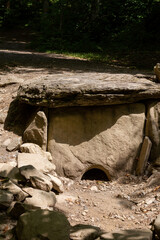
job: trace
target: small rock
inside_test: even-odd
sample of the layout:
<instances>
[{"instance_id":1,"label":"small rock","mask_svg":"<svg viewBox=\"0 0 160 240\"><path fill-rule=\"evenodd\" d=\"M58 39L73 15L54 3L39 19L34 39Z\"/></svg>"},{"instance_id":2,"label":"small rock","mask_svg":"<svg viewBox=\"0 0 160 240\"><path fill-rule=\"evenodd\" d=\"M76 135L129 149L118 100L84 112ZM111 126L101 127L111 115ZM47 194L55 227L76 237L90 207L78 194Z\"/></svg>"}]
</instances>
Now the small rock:
<instances>
[{"instance_id":1,"label":"small rock","mask_svg":"<svg viewBox=\"0 0 160 240\"><path fill-rule=\"evenodd\" d=\"M46 175L49 176L50 180L51 178L51 182L54 190L55 189L57 192L62 193L64 190L63 183L62 182L59 178L54 176L50 174L48 174Z\"/></svg>"},{"instance_id":2,"label":"small rock","mask_svg":"<svg viewBox=\"0 0 160 240\"><path fill-rule=\"evenodd\" d=\"M45 191L49 192L52 188L52 183L48 180L50 180L47 176L40 172L35 168L31 165L26 165L28 166L24 166L20 168L19 169L20 173L27 179L25 180L30 180L31 183L34 188L37 188L42 190Z\"/></svg>"},{"instance_id":3,"label":"small rock","mask_svg":"<svg viewBox=\"0 0 160 240\"><path fill-rule=\"evenodd\" d=\"M22 190L29 194L31 197L26 198L24 202L24 204L28 205L34 208L34 207L38 207L42 209L53 209L56 203L56 195L52 192L46 192L38 189L28 188L23 188Z\"/></svg>"},{"instance_id":4,"label":"small rock","mask_svg":"<svg viewBox=\"0 0 160 240\"><path fill-rule=\"evenodd\" d=\"M3 182L2 189L5 190L9 190L7 191L13 194L16 201L22 201L29 195L27 194L24 192L23 192L21 188L15 184L10 180L8 182L4 183Z\"/></svg>"},{"instance_id":5,"label":"small rock","mask_svg":"<svg viewBox=\"0 0 160 240\"><path fill-rule=\"evenodd\" d=\"M93 186L89 189L92 191L98 192L99 191L97 187L98 186Z\"/></svg>"},{"instance_id":6,"label":"small rock","mask_svg":"<svg viewBox=\"0 0 160 240\"><path fill-rule=\"evenodd\" d=\"M3 147L7 147L11 142L11 139L9 138L5 140L2 144Z\"/></svg>"},{"instance_id":7,"label":"small rock","mask_svg":"<svg viewBox=\"0 0 160 240\"><path fill-rule=\"evenodd\" d=\"M49 161L52 161L52 157L50 153L51 152L47 152L43 150L42 149L39 145L32 143L25 143L21 145L20 148L20 152L29 153L41 154L42 156L47 157Z\"/></svg>"},{"instance_id":8,"label":"small rock","mask_svg":"<svg viewBox=\"0 0 160 240\"><path fill-rule=\"evenodd\" d=\"M94 226L88 225L87 225L80 224L76 225L71 228L70 239L73 240L85 240L83 239L88 240L97 239L100 235L101 231L100 228Z\"/></svg>"},{"instance_id":9,"label":"small rock","mask_svg":"<svg viewBox=\"0 0 160 240\"><path fill-rule=\"evenodd\" d=\"M21 179L21 177L19 173L19 171L17 167L13 167L11 164L7 163L0 163L0 177L9 178L11 178L13 180L17 180Z\"/></svg>"},{"instance_id":10,"label":"small rock","mask_svg":"<svg viewBox=\"0 0 160 240\"><path fill-rule=\"evenodd\" d=\"M7 150L7 151L11 152L14 151L19 150L20 146L22 142L22 138L21 137L17 137L17 138L12 139L10 143L8 144L6 148Z\"/></svg>"}]
</instances>

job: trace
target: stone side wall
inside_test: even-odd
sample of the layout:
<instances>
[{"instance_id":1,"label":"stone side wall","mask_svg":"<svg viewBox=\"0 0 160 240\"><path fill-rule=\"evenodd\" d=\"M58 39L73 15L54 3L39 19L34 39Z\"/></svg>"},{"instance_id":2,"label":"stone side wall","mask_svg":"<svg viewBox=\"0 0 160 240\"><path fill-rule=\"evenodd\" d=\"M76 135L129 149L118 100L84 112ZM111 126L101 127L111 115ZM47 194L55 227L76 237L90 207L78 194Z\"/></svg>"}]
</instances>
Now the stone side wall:
<instances>
[{"instance_id":1,"label":"stone side wall","mask_svg":"<svg viewBox=\"0 0 160 240\"><path fill-rule=\"evenodd\" d=\"M98 107L78 107L72 108L50 109L48 121L49 121L48 138L48 151L50 151L52 155L54 164L56 165L57 173L72 178L80 178L86 170L95 165L99 165L106 169L109 178L116 178L125 172L132 173L135 168L136 160L139 155L144 136L145 114L145 105L138 103L136 104L132 104Z\"/></svg>"}]
</instances>

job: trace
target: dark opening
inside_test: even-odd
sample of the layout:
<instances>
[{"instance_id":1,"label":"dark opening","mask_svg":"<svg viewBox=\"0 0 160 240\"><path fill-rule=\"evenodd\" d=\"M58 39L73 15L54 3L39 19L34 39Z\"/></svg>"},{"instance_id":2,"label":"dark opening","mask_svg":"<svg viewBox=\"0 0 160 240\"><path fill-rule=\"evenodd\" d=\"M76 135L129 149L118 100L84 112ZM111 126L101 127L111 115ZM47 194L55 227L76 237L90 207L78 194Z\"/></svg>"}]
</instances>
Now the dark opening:
<instances>
[{"instance_id":1,"label":"dark opening","mask_svg":"<svg viewBox=\"0 0 160 240\"><path fill-rule=\"evenodd\" d=\"M97 168L93 168L89 170L84 173L82 177L82 180L94 180L105 181L109 181L109 180L105 172Z\"/></svg>"}]
</instances>

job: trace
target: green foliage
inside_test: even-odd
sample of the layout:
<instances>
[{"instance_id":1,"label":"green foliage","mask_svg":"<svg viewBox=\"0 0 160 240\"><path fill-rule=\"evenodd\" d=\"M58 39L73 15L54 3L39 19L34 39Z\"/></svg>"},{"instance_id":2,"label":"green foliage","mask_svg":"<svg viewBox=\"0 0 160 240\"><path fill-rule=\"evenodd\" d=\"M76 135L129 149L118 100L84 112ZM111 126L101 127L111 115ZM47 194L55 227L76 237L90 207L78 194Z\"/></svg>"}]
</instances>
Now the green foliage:
<instances>
[{"instance_id":1,"label":"green foliage","mask_svg":"<svg viewBox=\"0 0 160 240\"><path fill-rule=\"evenodd\" d=\"M160 1L158 0L105 0L75 0L77 1L69 0L1 0L0 11L0 27L18 27L16 26L32 28L38 33L36 43L38 45L44 50L66 50L71 51L100 52L109 47L120 49L139 49L143 48L152 49L159 49L160 31L159 32L160 20Z\"/></svg>"}]
</instances>

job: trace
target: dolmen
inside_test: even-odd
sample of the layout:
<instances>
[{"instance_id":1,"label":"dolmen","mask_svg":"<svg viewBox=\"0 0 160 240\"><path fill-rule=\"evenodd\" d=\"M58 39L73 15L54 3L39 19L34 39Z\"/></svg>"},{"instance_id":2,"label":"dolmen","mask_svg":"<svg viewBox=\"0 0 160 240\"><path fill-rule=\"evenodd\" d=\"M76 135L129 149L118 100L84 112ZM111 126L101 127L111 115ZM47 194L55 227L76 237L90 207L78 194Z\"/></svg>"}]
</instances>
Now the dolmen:
<instances>
[{"instance_id":1,"label":"dolmen","mask_svg":"<svg viewBox=\"0 0 160 240\"><path fill-rule=\"evenodd\" d=\"M101 77L99 77L97 73L96 77L77 74L66 77L60 76L48 76L44 79L37 79L21 85L18 90L17 98L19 102L34 109L33 113L30 116L29 121L23 133L23 142L31 142L37 144L44 150L50 152L52 156L52 160L56 167L57 174L63 176L74 179L81 179L85 173L93 169L98 169L104 172L109 180L120 177L125 174L132 174L143 175L150 164L153 166L160 167L160 130L160 84L151 79L142 75L120 74L112 74Z\"/></svg>"}]
</instances>

